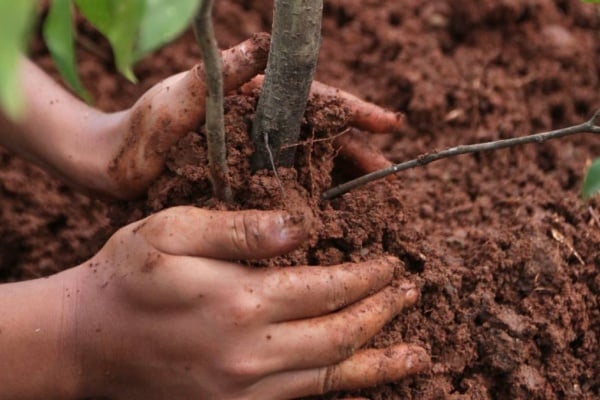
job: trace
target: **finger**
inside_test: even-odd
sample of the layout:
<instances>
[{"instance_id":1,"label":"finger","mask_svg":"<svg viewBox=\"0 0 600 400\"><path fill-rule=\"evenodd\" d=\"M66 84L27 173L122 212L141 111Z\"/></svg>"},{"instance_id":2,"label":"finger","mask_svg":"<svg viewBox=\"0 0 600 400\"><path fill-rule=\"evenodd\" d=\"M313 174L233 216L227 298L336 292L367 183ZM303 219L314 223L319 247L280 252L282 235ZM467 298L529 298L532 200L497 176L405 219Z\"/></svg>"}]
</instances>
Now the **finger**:
<instances>
[{"instance_id":1,"label":"finger","mask_svg":"<svg viewBox=\"0 0 600 400\"><path fill-rule=\"evenodd\" d=\"M393 163L383 155L380 150L374 147L361 132L351 130L349 133L338 136L333 143L340 148L340 156L352 163L355 170L359 173L368 173L390 167Z\"/></svg>"},{"instance_id":2,"label":"finger","mask_svg":"<svg viewBox=\"0 0 600 400\"><path fill-rule=\"evenodd\" d=\"M396 132L400 130L404 124L405 120L404 114L390 111L371 103L365 101L349 93L322 83L317 81L313 81L310 91L310 95L337 100L345 107L349 110L350 118L350 125L360 129L374 133L387 133ZM261 74L242 86L242 92L249 94L261 88L264 78Z\"/></svg>"},{"instance_id":3,"label":"finger","mask_svg":"<svg viewBox=\"0 0 600 400\"><path fill-rule=\"evenodd\" d=\"M268 340L273 354L265 353L273 363L271 371L312 368L336 363L349 357L362 346L405 307L414 304L418 297L418 292L413 285L408 283L400 286L389 286L373 295L354 304L336 313L320 317L278 324L270 328Z\"/></svg>"},{"instance_id":4,"label":"finger","mask_svg":"<svg viewBox=\"0 0 600 400\"><path fill-rule=\"evenodd\" d=\"M268 269L259 277L260 283L259 295L270 308L266 311L271 322L289 321L323 315L340 309L378 291L389 284L399 263L397 259L389 257L356 264L345 264L328 267L300 267L277 269Z\"/></svg>"},{"instance_id":5,"label":"finger","mask_svg":"<svg viewBox=\"0 0 600 400\"><path fill-rule=\"evenodd\" d=\"M270 41L270 35L266 33L253 34L251 38L228 50L222 52L224 91L227 92L236 89L253 78L259 73L263 72L267 64Z\"/></svg>"},{"instance_id":6,"label":"finger","mask_svg":"<svg viewBox=\"0 0 600 400\"><path fill-rule=\"evenodd\" d=\"M277 393L282 398L294 398L312 395L320 395L331 391L354 390L365 388L388 382L394 382L411 375L426 371L430 366L431 362L427 353L423 348L413 345L399 344L385 349L370 349L359 351L351 357L337 364L325 367L298 371L290 371L272 375L262 380L257 386L258 398L262 398L260 393Z\"/></svg>"},{"instance_id":7,"label":"finger","mask_svg":"<svg viewBox=\"0 0 600 400\"><path fill-rule=\"evenodd\" d=\"M204 120L206 91L204 66L200 63L183 75L174 77L165 81L157 86L164 92L160 99L154 98L155 108L152 112L154 123L160 125L166 124L161 114L168 114L172 120L169 127L171 132L181 132L185 133L196 128L198 124ZM267 61L270 39L269 35L264 33L254 35L249 39L221 53L224 91L230 91L240 86L265 69Z\"/></svg>"},{"instance_id":8,"label":"finger","mask_svg":"<svg viewBox=\"0 0 600 400\"><path fill-rule=\"evenodd\" d=\"M349 93L329 86L317 81L313 81L311 88L311 95L316 95L324 97L336 98L341 101L343 105L349 109L350 113L350 125L360 129L375 133L389 133L399 131L404 124L405 118L404 114L390 111L369 102L367 102Z\"/></svg>"},{"instance_id":9,"label":"finger","mask_svg":"<svg viewBox=\"0 0 600 400\"><path fill-rule=\"evenodd\" d=\"M128 132L119 143L115 143L114 156L109 172L118 185L114 192L121 198L133 198L142 192L161 173L169 148L189 131L194 131L205 118L206 88L203 67L200 63L190 70L171 77L156 85L145 94L123 118L117 130ZM265 68L269 45L269 35L259 34L222 53L224 85L226 91L240 86Z\"/></svg>"},{"instance_id":10,"label":"finger","mask_svg":"<svg viewBox=\"0 0 600 400\"><path fill-rule=\"evenodd\" d=\"M283 211L265 211L251 210L231 212L227 211L213 211L192 207L181 206L168 209L144 219L133 226L133 231L144 236L146 240L158 250L166 254L205 257L219 259L255 259L271 257L289 252L300 245L307 237L312 220L309 215L300 212L293 214Z\"/></svg>"}]
</instances>

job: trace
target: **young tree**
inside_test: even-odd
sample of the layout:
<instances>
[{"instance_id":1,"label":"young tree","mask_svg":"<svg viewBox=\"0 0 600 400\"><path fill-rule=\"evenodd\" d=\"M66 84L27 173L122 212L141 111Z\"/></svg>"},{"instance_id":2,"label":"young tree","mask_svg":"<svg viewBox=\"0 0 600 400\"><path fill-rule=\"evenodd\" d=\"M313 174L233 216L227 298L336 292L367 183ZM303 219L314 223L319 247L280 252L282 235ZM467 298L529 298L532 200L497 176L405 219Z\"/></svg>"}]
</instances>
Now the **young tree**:
<instances>
[{"instance_id":1,"label":"young tree","mask_svg":"<svg viewBox=\"0 0 600 400\"><path fill-rule=\"evenodd\" d=\"M321 37L321 24L323 8L323 0L275 0L271 46L264 82L251 135L256 149L251 163L254 169L281 166L292 167L294 160L295 146L286 146L297 142L313 76L316 67Z\"/></svg>"}]
</instances>

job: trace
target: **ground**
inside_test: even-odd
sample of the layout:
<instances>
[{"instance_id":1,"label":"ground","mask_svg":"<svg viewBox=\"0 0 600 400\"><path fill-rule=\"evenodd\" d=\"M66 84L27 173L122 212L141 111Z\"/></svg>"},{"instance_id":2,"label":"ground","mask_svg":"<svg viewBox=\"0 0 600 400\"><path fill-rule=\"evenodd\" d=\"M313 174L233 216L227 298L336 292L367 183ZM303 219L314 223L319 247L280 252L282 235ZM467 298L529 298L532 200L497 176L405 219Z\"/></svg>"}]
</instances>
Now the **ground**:
<instances>
[{"instance_id":1,"label":"ground","mask_svg":"<svg viewBox=\"0 0 600 400\"><path fill-rule=\"evenodd\" d=\"M265 262L327 264L391 254L403 260L406 276L418 283L423 293L418 305L389 324L369 345L379 347L402 341L421 344L429 350L435 363L427 374L355 393L373 399L517 399L591 399L600 397L600 201L583 202L578 194L587 163L600 154L600 138L585 134L548 143L450 159L399 174L394 181L382 181L329 202L319 201L319 192L329 186L334 150L329 141L320 141L312 152L299 145L297 190L304 194L320 219L309 246L285 258ZM401 133L372 138L396 162L447 146L510 137L566 126L587 120L600 105L600 18L596 7L573 0L504 0L475 2L464 0L424 0L388 1L333 0L325 2L324 39L316 78L388 108L407 113L407 126ZM208 197L202 161L202 135L190 134L173 148L167 171L139 203L106 204L79 194L0 148L0 280L11 281L47 275L74 265L91 256L118 225L169 205L184 203L220 207ZM93 53L81 47L81 72L99 107L107 111L127 107L154 82L197 63L198 51L190 33L141 63L135 68L141 84L135 86L118 77L111 65L108 48L102 42ZM250 192L236 191L239 207L282 206L276 185L267 176L245 176L247 149L243 139L252 115L255 98L234 94L227 99L227 122L240 179L250 179ZM215 5L219 44L226 48L270 26L271 2L222 0ZM326 137L343 128L344 112L336 104L309 105L304 131L308 139ZM53 69L44 47L37 41L32 46L32 58L53 74ZM348 176L341 163L333 171L334 182ZM87 27L83 36L98 43L98 36Z\"/></svg>"}]
</instances>

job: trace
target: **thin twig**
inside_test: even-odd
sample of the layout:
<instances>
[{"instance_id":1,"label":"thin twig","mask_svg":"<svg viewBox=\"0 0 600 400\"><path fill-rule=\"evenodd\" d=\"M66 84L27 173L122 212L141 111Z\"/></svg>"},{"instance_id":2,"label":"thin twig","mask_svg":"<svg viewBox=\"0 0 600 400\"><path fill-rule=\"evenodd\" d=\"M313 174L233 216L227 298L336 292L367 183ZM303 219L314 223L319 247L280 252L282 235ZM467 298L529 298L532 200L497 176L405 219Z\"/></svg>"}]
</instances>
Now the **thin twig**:
<instances>
[{"instance_id":1,"label":"thin twig","mask_svg":"<svg viewBox=\"0 0 600 400\"><path fill-rule=\"evenodd\" d=\"M223 90L222 62L215 37L212 19L213 0L203 0L194 20L194 30L202 55L207 89L206 110L206 127L210 178L215 195L218 199L228 202L232 201L232 191L230 185L226 154L226 147L224 127Z\"/></svg>"},{"instance_id":2,"label":"thin twig","mask_svg":"<svg viewBox=\"0 0 600 400\"><path fill-rule=\"evenodd\" d=\"M311 146L315 143L331 141L335 140L337 138L346 134L352 130L352 128L347 128L342 131L332 136L316 139L311 139L302 141L292 144L285 145L281 147L281 149L285 149L293 147L304 146Z\"/></svg>"},{"instance_id":3,"label":"thin twig","mask_svg":"<svg viewBox=\"0 0 600 400\"><path fill-rule=\"evenodd\" d=\"M282 200L285 200L286 196L281 179L277 170L277 169L269 140L269 136L266 131L264 134L264 141L266 150L268 154L270 164L282 196Z\"/></svg>"},{"instance_id":4,"label":"thin twig","mask_svg":"<svg viewBox=\"0 0 600 400\"><path fill-rule=\"evenodd\" d=\"M424 154L415 159L388 167L365 175L325 191L322 195L322 199L330 199L343 194L351 190L387 176L401 171L425 165L438 160L463 154L500 149L530 143L541 143L550 139L554 139L585 132L600 134L600 110L598 110L590 120L584 123L578 125L536 134L515 138L499 140L477 144L456 146L439 152Z\"/></svg>"}]
</instances>

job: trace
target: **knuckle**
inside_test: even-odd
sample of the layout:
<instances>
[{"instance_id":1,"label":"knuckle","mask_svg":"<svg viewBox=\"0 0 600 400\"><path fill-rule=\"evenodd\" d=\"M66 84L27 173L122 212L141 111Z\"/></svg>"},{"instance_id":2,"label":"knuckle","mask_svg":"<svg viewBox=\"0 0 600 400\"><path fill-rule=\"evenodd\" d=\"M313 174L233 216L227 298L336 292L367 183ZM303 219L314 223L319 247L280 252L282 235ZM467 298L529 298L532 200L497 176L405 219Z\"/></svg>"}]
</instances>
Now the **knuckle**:
<instances>
[{"instance_id":1,"label":"knuckle","mask_svg":"<svg viewBox=\"0 0 600 400\"><path fill-rule=\"evenodd\" d=\"M237 357L227 359L222 363L221 368L222 372L228 379L232 383L237 386L243 386L256 381L264 374L264 367L263 369L255 357Z\"/></svg>"},{"instance_id":2,"label":"knuckle","mask_svg":"<svg viewBox=\"0 0 600 400\"><path fill-rule=\"evenodd\" d=\"M103 250L106 252L107 256L112 258L118 264L122 264L125 260L132 259L139 259L145 251L152 249L143 238L137 237L135 232L141 225L129 225L119 229L111 236Z\"/></svg>"},{"instance_id":3,"label":"knuckle","mask_svg":"<svg viewBox=\"0 0 600 400\"><path fill-rule=\"evenodd\" d=\"M229 301L230 303L227 310L231 324L237 327L245 327L249 326L259 318L261 307L256 307L260 305L253 297L245 294L237 294L234 298Z\"/></svg>"},{"instance_id":4,"label":"knuckle","mask_svg":"<svg viewBox=\"0 0 600 400\"><path fill-rule=\"evenodd\" d=\"M129 226L124 226L126 227L122 227L115 232L111 237L109 241L110 242L114 244L119 244L121 245L125 243L129 240L132 234L132 230L131 227ZM133 230L134 232L136 228L134 228Z\"/></svg>"},{"instance_id":5,"label":"knuckle","mask_svg":"<svg viewBox=\"0 0 600 400\"><path fill-rule=\"evenodd\" d=\"M294 290L296 288L306 284L307 288L311 287L302 280L301 276L296 273L295 269L289 268L279 268L275 267L273 268L269 268L262 273L261 278L261 295L267 299L273 301L270 295L282 291L286 292Z\"/></svg>"},{"instance_id":6,"label":"knuckle","mask_svg":"<svg viewBox=\"0 0 600 400\"><path fill-rule=\"evenodd\" d=\"M342 287L340 286L339 282L335 282L332 278L332 285L331 289L328 293L326 305L328 311L331 312L336 311L348 304L348 295L346 286Z\"/></svg>"},{"instance_id":7,"label":"knuckle","mask_svg":"<svg viewBox=\"0 0 600 400\"><path fill-rule=\"evenodd\" d=\"M245 252L253 252L259 249L261 241L260 226L260 215L257 213L249 213L239 213L234 216L232 223L232 227L231 231L233 246L240 251Z\"/></svg>"},{"instance_id":8,"label":"knuckle","mask_svg":"<svg viewBox=\"0 0 600 400\"><path fill-rule=\"evenodd\" d=\"M150 273L156 270L163 269L167 266L167 257L159 251L153 250L149 250L141 266L141 272L146 273Z\"/></svg>"},{"instance_id":9,"label":"knuckle","mask_svg":"<svg viewBox=\"0 0 600 400\"><path fill-rule=\"evenodd\" d=\"M318 386L319 394L324 394L332 391L337 389L340 385L341 378L338 366L336 365L326 367L322 368L319 374L319 381Z\"/></svg>"},{"instance_id":10,"label":"knuckle","mask_svg":"<svg viewBox=\"0 0 600 400\"><path fill-rule=\"evenodd\" d=\"M359 346L359 337L348 330L348 324L342 324L341 326L337 326L330 332L329 339L329 347L332 352L332 357L334 361L339 361L344 360L351 356Z\"/></svg>"},{"instance_id":11,"label":"knuckle","mask_svg":"<svg viewBox=\"0 0 600 400\"><path fill-rule=\"evenodd\" d=\"M159 233L164 231L173 229L173 225L177 225L181 221L183 221L193 215L196 210L193 206L178 206L163 210L157 213L152 215L145 220L141 222L141 226L137 229L141 229L145 231L150 231L153 233Z\"/></svg>"}]
</instances>

